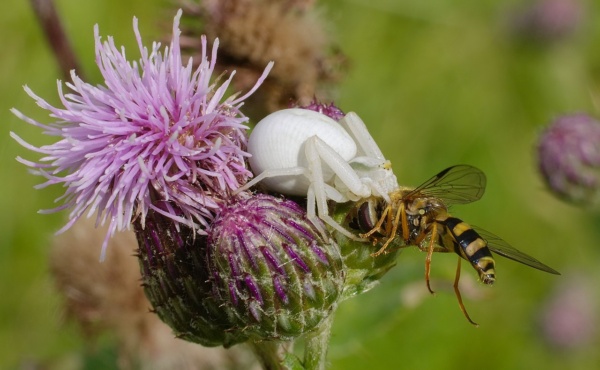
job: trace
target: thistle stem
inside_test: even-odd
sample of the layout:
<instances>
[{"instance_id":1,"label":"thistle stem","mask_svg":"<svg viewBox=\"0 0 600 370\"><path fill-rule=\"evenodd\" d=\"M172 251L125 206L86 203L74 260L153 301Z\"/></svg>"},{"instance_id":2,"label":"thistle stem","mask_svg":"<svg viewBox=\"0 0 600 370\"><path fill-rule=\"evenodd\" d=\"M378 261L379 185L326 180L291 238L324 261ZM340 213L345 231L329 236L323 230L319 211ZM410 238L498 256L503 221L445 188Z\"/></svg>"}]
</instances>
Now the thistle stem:
<instances>
[{"instance_id":1,"label":"thistle stem","mask_svg":"<svg viewBox=\"0 0 600 370\"><path fill-rule=\"evenodd\" d=\"M335 307L328 317L322 322L317 331L307 336L304 351L304 366L305 370L324 370L326 367L326 362L328 346L331 334L331 330L333 325L334 312L337 307Z\"/></svg>"},{"instance_id":2,"label":"thistle stem","mask_svg":"<svg viewBox=\"0 0 600 370\"><path fill-rule=\"evenodd\" d=\"M285 354L287 350L285 345L279 342L271 341L252 341L247 343L249 344L265 370L284 370L286 369L283 363Z\"/></svg>"}]
</instances>

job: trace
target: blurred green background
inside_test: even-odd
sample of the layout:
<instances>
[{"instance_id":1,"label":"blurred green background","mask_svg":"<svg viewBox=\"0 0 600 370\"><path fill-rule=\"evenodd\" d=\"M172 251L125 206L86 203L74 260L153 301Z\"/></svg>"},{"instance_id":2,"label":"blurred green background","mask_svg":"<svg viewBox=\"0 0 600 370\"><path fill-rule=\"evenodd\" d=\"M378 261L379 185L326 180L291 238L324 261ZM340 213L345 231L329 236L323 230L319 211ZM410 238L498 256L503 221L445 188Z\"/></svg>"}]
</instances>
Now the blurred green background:
<instances>
[{"instance_id":1,"label":"blurred green background","mask_svg":"<svg viewBox=\"0 0 600 370\"><path fill-rule=\"evenodd\" d=\"M462 316L451 288L456 261L455 255L435 254L432 271L436 296L427 295L423 277L424 255L415 248L404 250L394 268L376 289L341 305L336 321L330 351L331 369L395 368L416 369L592 369L600 365L600 335L597 331L568 345L556 347L541 326L550 301L564 302L565 315L585 320L587 328L598 328L600 215L562 203L546 191L535 168L535 142L543 126L562 113L585 112L600 118L600 4L593 1L581 2L584 13L575 32L559 41L540 43L518 41L510 31L510 18L526 1L436 0L327 0L319 4L351 66L340 87L336 105L359 113L393 166L401 185L417 185L452 164L467 163L481 168L488 175L488 189L481 201L452 210L459 217L502 236L509 243L562 272L558 278L497 257L497 284L492 288L475 284L476 273L463 263L465 306L480 328L472 327ZM38 210L52 207L62 188L32 189L42 179L30 175L14 157L38 158L8 137L11 130L35 145L50 143L37 129L18 120L8 111L12 106L46 123L48 118L21 89L26 84L52 104L59 104L55 87L59 71L26 0L4 0L0 6L0 32L3 50L0 60L0 114L4 123L0 135L0 320L0 369L13 369L40 362L58 365L70 354L86 351L78 328L63 322L60 300L53 289L47 266L48 246L54 232L63 225L66 214L39 215ZM89 81L100 82L94 63L93 25L99 23L101 35L115 35L117 45L134 46L131 18L137 15L146 45L159 36L162 25L170 23L175 11L165 11L165 3L144 0L122 1L88 1L62 0L57 3ZM582 291L584 306L555 294L575 289ZM133 47L129 57L138 58ZM102 361L97 368L111 367Z\"/></svg>"}]
</instances>

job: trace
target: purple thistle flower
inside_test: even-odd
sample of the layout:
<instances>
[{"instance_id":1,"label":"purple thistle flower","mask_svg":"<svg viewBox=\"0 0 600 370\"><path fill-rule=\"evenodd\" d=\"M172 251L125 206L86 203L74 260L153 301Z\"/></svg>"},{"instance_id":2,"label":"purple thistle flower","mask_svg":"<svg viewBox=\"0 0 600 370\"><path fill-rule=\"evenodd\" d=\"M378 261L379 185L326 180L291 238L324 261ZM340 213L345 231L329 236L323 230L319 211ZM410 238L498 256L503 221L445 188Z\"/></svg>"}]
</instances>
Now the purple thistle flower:
<instances>
[{"instance_id":1,"label":"purple thistle flower","mask_svg":"<svg viewBox=\"0 0 600 370\"><path fill-rule=\"evenodd\" d=\"M539 139L537 150L539 168L544 179L550 190L560 197L573 202L585 205L596 205L600 200L600 122L585 114L572 114L559 117L546 128Z\"/></svg>"},{"instance_id":2,"label":"purple thistle flower","mask_svg":"<svg viewBox=\"0 0 600 370\"><path fill-rule=\"evenodd\" d=\"M541 307L537 315L540 326L541 336L549 344L560 350L575 350L589 347L597 337L598 329L598 295L596 290L590 283L588 278L579 276L575 274L569 274L569 279L556 288L554 293Z\"/></svg>"},{"instance_id":3,"label":"purple thistle flower","mask_svg":"<svg viewBox=\"0 0 600 370\"><path fill-rule=\"evenodd\" d=\"M573 35L581 25L584 19L586 10L583 2L579 0L537 0L529 3L525 8L516 11L512 19L511 25L514 32L524 40L528 40L546 42L555 42Z\"/></svg>"},{"instance_id":4,"label":"purple thistle flower","mask_svg":"<svg viewBox=\"0 0 600 370\"><path fill-rule=\"evenodd\" d=\"M63 93L62 84L58 80L58 92L65 109L54 107L25 87L26 92L57 121L47 125L34 120L12 108L15 115L28 123L44 129L46 134L61 138L53 144L35 147L11 132L11 136L22 145L45 156L37 163L18 157L18 161L32 168L34 173L47 178L38 188L61 183L67 190L60 199L64 204L45 212L53 212L70 208L69 221L59 232L66 230L85 213L90 216L97 211L96 224L110 223L103 247L103 259L108 239L117 230L128 229L135 217L144 220L149 208L205 235L207 226L231 192L246 182L252 175L245 165L246 118L239 110L246 98L253 93L264 80L272 65L268 64L261 77L248 93L240 97L236 94L226 98L225 94L234 74L224 81L210 82L215 67L218 39L214 44L209 58L206 39L202 37L202 59L197 69L193 70L191 59L183 65L180 49L179 31L180 10L174 18L172 42L161 54L160 43L153 43L150 51L143 46L136 17L132 23L141 55L140 61L127 61L124 48L117 49L111 36L103 42L95 25L96 62L104 78L105 86L93 86L82 81L73 71L71 75L73 82L65 85L73 92Z\"/></svg>"}]
</instances>

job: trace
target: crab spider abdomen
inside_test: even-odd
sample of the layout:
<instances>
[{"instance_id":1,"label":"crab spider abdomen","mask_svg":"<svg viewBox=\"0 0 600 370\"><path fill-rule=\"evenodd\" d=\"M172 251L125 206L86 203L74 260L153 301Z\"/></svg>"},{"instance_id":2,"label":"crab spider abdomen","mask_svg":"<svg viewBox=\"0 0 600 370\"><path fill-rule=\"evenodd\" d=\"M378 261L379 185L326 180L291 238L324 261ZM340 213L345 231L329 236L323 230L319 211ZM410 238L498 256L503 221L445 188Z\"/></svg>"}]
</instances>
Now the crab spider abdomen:
<instances>
[{"instance_id":1,"label":"crab spider abdomen","mask_svg":"<svg viewBox=\"0 0 600 370\"><path fill-rule=\"evenodd\" d=\"M256 174L273 170L309 168L305 152L306 141L315 135L342 157L345 161L349 161L357 155L357 146L353 139L343 127L334 120L323 114L311 110L292 108L275 112L262 119L253 130L248 141L248 150L252 155L249 160L252 171ZM295 173L288 176L280 176L264 179L263 183L269 190L289 195L301 195L306 196L310 181L307 176L299 176ZM323 178L325 182L331 181L334 173L323 163Z\"/></svg>"}]
</instances>

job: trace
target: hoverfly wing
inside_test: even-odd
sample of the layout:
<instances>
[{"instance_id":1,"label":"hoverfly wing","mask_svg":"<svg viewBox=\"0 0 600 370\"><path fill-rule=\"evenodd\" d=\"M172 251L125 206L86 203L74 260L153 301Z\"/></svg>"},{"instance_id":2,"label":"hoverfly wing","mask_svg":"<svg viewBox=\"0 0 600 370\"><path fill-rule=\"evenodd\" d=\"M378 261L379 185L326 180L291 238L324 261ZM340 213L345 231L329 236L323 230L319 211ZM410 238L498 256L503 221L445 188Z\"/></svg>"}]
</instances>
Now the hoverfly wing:
<instances>
[{"instance_id":1,"label":"hoverfly wing","mask_svg":"<svg viewBox=\"0 0 600 370\"><path fill-rule=\"evenodd\" d=\"M489 232L478 227L472 226L475 231L488 243L488 248L493 252L499 255L512 260L542 271L557 275L560 275L560 273L531 256L518 250L499 237Z\"/></svg>"},{"instance_id":2,"label":"hoverfly wing","mask_svg":"<svg viewBox=\"0 0 600 370\"><path fill-rule=\"evenodd\" d=\"M486 185L486 177L484 173L475 167L467 165L458 165L447 168L413 190L404 197L409 197L417 194L439 198L448 206L455 204L466 204L480 199L484 193Z\"/></svg>"}]
</instances>

